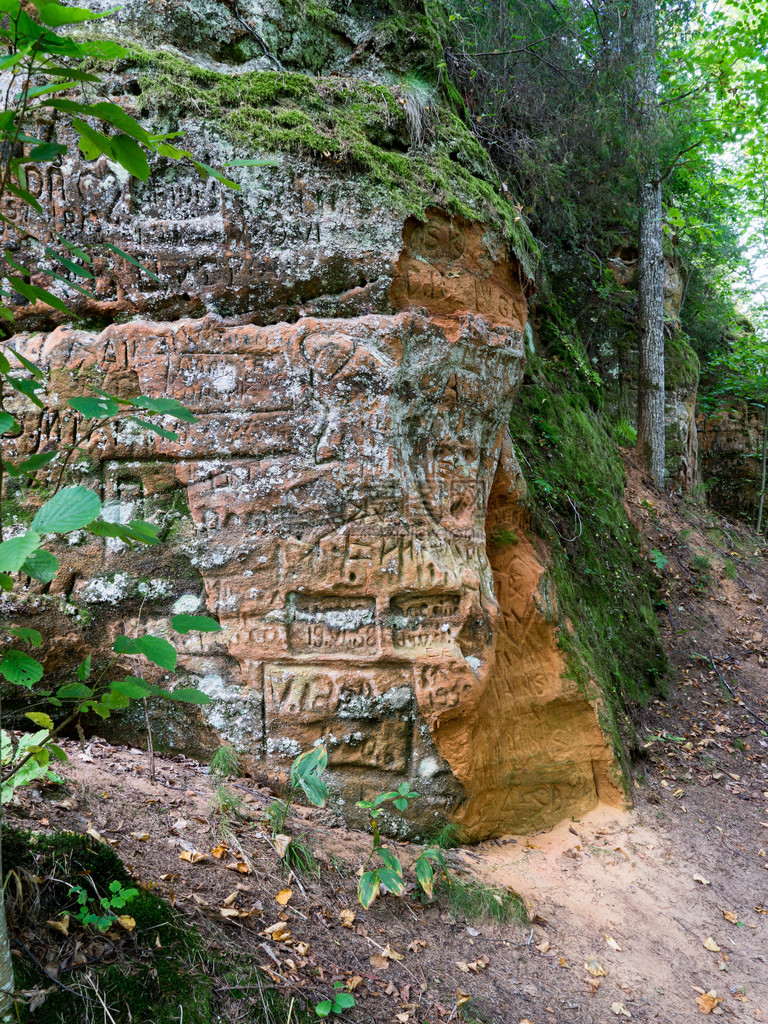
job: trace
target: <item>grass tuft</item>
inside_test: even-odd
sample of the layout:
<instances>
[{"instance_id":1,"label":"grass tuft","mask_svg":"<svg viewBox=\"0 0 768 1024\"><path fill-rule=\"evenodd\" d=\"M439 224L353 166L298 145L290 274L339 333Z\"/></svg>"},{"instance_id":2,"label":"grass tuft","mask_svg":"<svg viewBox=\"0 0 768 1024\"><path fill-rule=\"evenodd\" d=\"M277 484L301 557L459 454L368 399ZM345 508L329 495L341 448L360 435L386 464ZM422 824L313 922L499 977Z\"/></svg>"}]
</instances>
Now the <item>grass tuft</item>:
<instances>
[{"instance_id":1,"label":"grass tuft","mask_svg":"<svg viewBox=\"0 0 768 1024\"><path fill-rule=\"evenodd\" d=\"M517 923L523 925L528 924L528 917L523 900L518 894L508 889L504 889L479 882L453 879L448 889L448 896L451 909L454 914L463 916L467 921L491 921L502 924Z\"/></svg>"}]
</instances>

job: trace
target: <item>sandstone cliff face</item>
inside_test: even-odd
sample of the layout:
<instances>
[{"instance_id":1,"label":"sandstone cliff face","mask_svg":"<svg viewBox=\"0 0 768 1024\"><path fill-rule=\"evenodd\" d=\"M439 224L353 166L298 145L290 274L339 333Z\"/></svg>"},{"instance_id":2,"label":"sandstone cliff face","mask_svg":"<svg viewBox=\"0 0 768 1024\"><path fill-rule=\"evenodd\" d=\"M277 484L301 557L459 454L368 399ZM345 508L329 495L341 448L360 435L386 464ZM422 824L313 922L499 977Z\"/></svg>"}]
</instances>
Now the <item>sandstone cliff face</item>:
<instances>
[{"instance_id":1,"label":"sandstone cliff face","mask_svg":"<svg viewBox=\"0 0 768 1024\"><path fill-rule=\"evenodd\" d=\"M701 449L703 473L709 485L708 498L713 507L722 513L750 520L756 515L760 491L763 430L763 411L746 402L734 400L730 405L719 410L709 418L700 417Z\"/></svg>"},{"instance_id":2,"label":"sandstone cliff face","mask_svg":"<svg viewBox=\"0 0 768 1024\"><path fill-rule=\"evenodd\" d=\"M133 0L116 17L123 29L149 43L174 40L181 84L195 81L220 99L226 81L261 95L272 135L250 142L176 97L175 118L202 159L213 164L233 155L269 157L275 166L243 169L239 193L164 165L146 187L126 179L107 161L69 165L38 184L41 199L74 242L112 241L153 272L157 280L127 261L102 262L94 297L79 306L96 324L17 336L18 349L48 368L56 413L45 419L26 407L18 452L39 451L72 429L64 398L95 383L121 394L172 395L199 417L175 442L125 429L95 439L77 470L81 480L101 490L112 518L159 517L168 539L161 551L126 555L113 543L84 537L63 559L70 567L47 595L27 595L17 610L45 618L61 638L50 672L62 671L84 646L134 628L141 604L144 623L162 630L171 612L206 608L222 622L221 635L186 640L179 659L188 678L215 699L199 718L166 719L158 728L160 742L175 749L233 743L256 769L284 772L298 753L322 739L330 751L329 779L340 811L354 820L354 802L407 779L424 798L414 804L411 831L451 817L473 838L542 826L606 800L617 801L613 760L598 724L598 702L570 682L557 644L556 603L518 501L525 489L507 424L523 369L529 275L512 205L465 130L463 151L450 151L450 131L460 136L459 120L445 110L427 112L388 67L394 5L332 5L337 31L326 39L288 4L160 4ZM111 71L111 93L169 126L168 52ZM358 152L335 156L343 96L369 118ZM329 117L328 149L318 155L314 136L289 134L303 119ZM38 309L17 308L20 329L41 320ZM304 69L293 79L274 62ZM334 77L311 77L304 72L340 71Z\"/></svg>"}]
</instances>

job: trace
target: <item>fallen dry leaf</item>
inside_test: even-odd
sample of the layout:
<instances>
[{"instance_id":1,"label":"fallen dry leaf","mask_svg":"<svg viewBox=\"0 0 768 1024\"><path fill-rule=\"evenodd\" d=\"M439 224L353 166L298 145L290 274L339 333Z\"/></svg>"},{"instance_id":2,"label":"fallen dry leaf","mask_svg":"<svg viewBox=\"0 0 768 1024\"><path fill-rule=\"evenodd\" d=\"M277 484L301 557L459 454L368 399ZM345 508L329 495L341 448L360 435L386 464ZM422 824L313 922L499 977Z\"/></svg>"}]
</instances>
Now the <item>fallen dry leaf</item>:
<instances>
[{"instance_id":1,"label":"fallen dry leaf","mask_svg":"<svg viewBox=\"0 0 768 1024\"><path fill-rule=\"evenodd\" d=\"M418 952L419 948L427 948L427 943L425 940L415 939L407 946L407 950L414 952Z\"/></svg>"},{"instance_id":2,"label":"fallen dry leaf","mask_svg":"<svg viewBox=\"0 0 768 1024\"><path fill-rule=\"evenodd\" d=\"M352 929L356 916L355 912L349 909L343 909L339 914L339 919L341 922L343 927Z\"/></svg>"},{"instance_id":3,"label":"fallen dry leaf","mask_svg":"<svg viewBox=\"0 0 768 1024\"><path fill-rule=\"evenodd\" d=\"M107 840L96 830L90 825L85 834L89 836L101 844L108 845Z\"/></svg>"},{"instance_id":4,"label":"fallen dry leaf","mask_svg":"<svg viewBox=\"0 0 768 1024\"><path fill-rule=\"evenodd\" d=\"M275 835L272 840L273 845L279 857L283 859L286 854L291 841L291 837L283 834Z\"/></svg>"},{"instance_id":5,"label":"fallen dry leaf","mask_svg":"<svg viewBox=\"0 0 768 1024\"><path fill-rule=\"evenodd\" d=\"M720 948L712 937L708 937L702 944L709 950L715 952L719 952Z\"/></svg>"},{"instance_id":6,"label":"fallen dry leaf","mask_svg":"<svg viewBox=\"0 0 768 1024\"><path fill-rule=\"evenodd\" d=\"M612 1012L618 1016L620 1015L629 1018L633 1015L629 1012L626 1008L622 1002L614 1002L611 1006Z\"/></svg>"},{"instance_id":7,"label":"fallen dry leaf","mask_svg":"<svg viewBox=\"0 0 768 1024\"><path fill-rule=\"evenodd\" d=\"M238 860L224 865L228 869L236 871L243 874L250 874L252 870L249 864L242 860Z\"/></svg>"},{"instance_id":8,"label":"fallen dry leaf","mask_svg":"<svg viewBox=\"0 0 768 1024\"><path fill-rule=\"evenodd\" d=\"M212 855L217 859L223 858L229 851L229 846L225 842L221 842L211 850Z\"/></svg>"},{"instance_id":9,"label":"fallen dry leaf","mask_svg":"<svg viewBox=\"0 0 768 1024\"><path fill-rule=\"evenodd\" d=\"M389 943L387 943L386 947L382 950L381 955L386 958L397 961L401 961L404 959L404 955L393 949Z\"/></svg>"},{"instance_id":10,"label":"fallen dry leaf","mask_svg":"<svg viewBox=\"0 0 768 1024\"><path fill-rule=\"evenodd\" d=\"M701 884L706 886L711 884L709 880L708 880L702 875L698 873L693 875L693 879Z\"/></svg>"},{"instance_id":11,"label":"fallen dry leaf","mask_svg":"<svg viewBox=\"0 0 768 1024\"><path fill-rule=\"evenodd\" d=\"M235 890L226 897L223 902L223 906L230 907L235 902L239 894L237 890Z\"/></svg>"},{"instance_id":12,"label":"fallen dry leaf","mask_svg":"<svg viewBox=\"0 0 768 1024\"><path fill-rule=\"evenodd\" d=\"M240 916L240 912L237 908L225 907L220 908L219 912L222 917L227 918L236 918Z\"/></svg>"},{"instance_id":13,"label":"fallen dry leaf","mask_svg":"<svg viewBox=\"0 0 768 1024\"><path fill-rule=\"evenodd\" d=\"M180 853L179 858L184 861L185 861L195 864L209 860L208 855L196 850L190 851L185 850Z\"/></svg>"},{"instance_id":14,"label":"fallen dry leaf","mask_svg":"<svg viewBox=\"0 0 768 1024\"><path fill-rule=\"evenodd\" d=\"M608 946L616 951L621 951L622 949L616 941L610 936L605 933L602 933L605 939Z\"/></svg>"},{"instance_id":15,"label":"fallen dry leaf","mask_svg":"<svg viewBox=\"0 0 768 1024\"><path fill-rule=\"evenodd\" d=\"M710 1014L717 1005L722 1002L722 998L718 997L715 990L712 990L697 997L696 1000L700 1011L705 1014Z\"/></svg>"},{"instance_id":16,"label":"fallen dry leaf","mask_svg":"<svg viewBox=\"0 0 768 1024\"><path fill-rule=\"evenodd\" d=\"M284 888L277 893L275 897L276 902L282 906L285 906L289 902L292 897L292 890L289 888Z\"/></svg>"},{"instance_id":17,"label":"fallen dry leaf","mask_svg":"<svg viewBox=\"0 0 768 1024\"><path fill-rule=\"evenodd\" d=\"M561 956L558 962L559 966L563 969L570 969L570 965L568 964L563 956Z\"/></svg>"},{"instance_id":18,"label":"fallen dry leaf","mask_svg":"<svg viewBox=\"0 0 768 1024\"><path fill-rule=\"evenodd\" d=\"M359 987L363 980L361 976L355 975L348 979L347 978L346 986L348 991L352 992Z\"/></svg>"},{"instance_id":19,"label":"fallen dry leaf","mask_svg":"<svg viewBox=\"0 0 768 1024\"><path fill-rule=\"evenodd\" d=\"M402 1013L397 1013L395 1016L397 1021L401 1024L407 1024L410 1018L410 1015L407 1011Z\"/></svg>"},{"instance_id":20,"label":"fallen dry leaf","mask_svg":"<svg viewBox=\"0 0 768 1024\"><path fill-rule=\"evenodd\" d=\"M373 967L384 970L388 969L390 961L383 956L377 953L372 955L370 958L370 962Z\"/></svg>"},{"instance_id":21,"label":"fallen dry leaf","mask_svg":"<svg viewBox=\"0 0 768 1024\"><path fill-rule=\"evenodd\" d=\"M136 925L135 919L128 915L119 915L116 919L117 923L126 931L132 931Z\"/></svg>"},{"instance_id":22,"label":"fallen dry leaf","mask_svg":"<svg viewBox=\"0 0 768 1024\"><path fill-rule=\"evenodd\" d=\"M133 831L129 834L132 836L138 841L148 841L150 838L150 834L146 832Z\"/></svg>"},{"instance_id":23,"label":"fallen dry leaf","mask_svg":"<svg viewBox=\"0 0 768 1024\"><path fill-rule=\"evenodd\" d=\"M65 936L68 936L68 932L70 916L69 914L65 914L60 920L48 920L46 923L54 929L60 932Z\"/></svg>"},{"instance_id":24,"label":"fallen dry leaf","mask_svg":"<svg viewBox=\"0 0 768 1024\"><path fill-rule=\"evenodd\" d=\"M542 954L546 954L549 950L551 948L548 940L544 939L543 941L537 944L535 948Z\"/></svg>"},{"instance_id":25,"label":"fallen dry leaf","mask_svg":"<svg viewBox=\"0 0 768 1024\"><path fill-rule=\"evenodd\" d=\"M280 921L267 927L261 934L262 934L271 938L275 941L286 941L291 937L291 933L285 922Z\"/></svg>"},{"instance_id":26,"label":"fallen dry leaf","mask_svg":"<svg viewBox=\"0 0 768 1024\"><path fill-rule=\"evenodd\" d=\"M585 962L584 966L587 971L595 977L606 976L606 971L595 958L591 958Z\"/></svg>"},{"instance_id":27,"label":"fallen dry leaf","mask_svg":"<svg viewBox=\"0 0 768 1024\"><path fill-rule=\"evenodd\" d=\"M736 924L738 923L738 918L736 914L731 911L727 911L723 910L722 912L725 919L731 923Z\"/></svg>"},{"instance_id":28,"label":"fallen dry leaf","mask_svg":"<svg viewBox=\"0 0 768 1024\"><path fill-rule=\"evenodd\" d=\"M294 948L299 955L303 957L306 956L310 948L309 943L300 941L294 944Z\"/></svg>"},{"instance_id":29,"label":"fallen dry leaf","mask_svg":"<svg viewBox=\"0 0 768 1024\"><path fill-rule=\"evenodd\" d=\"M463 991L457 987L456 991L457 999L457 1007L462 1005L471 999L471 994Z\"/></svg>"}]
</instances>

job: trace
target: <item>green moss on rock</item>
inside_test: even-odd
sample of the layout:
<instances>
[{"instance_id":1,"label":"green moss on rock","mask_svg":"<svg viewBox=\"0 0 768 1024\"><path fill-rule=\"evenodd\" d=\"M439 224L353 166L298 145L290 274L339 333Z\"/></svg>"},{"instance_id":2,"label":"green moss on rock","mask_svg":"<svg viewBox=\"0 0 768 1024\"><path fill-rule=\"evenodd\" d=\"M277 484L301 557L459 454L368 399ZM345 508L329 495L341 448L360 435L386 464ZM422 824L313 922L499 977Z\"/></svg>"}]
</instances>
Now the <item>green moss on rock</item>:
<instances>
[{"instance_id":1,"label":"green moss on rock","mask_svg":"<svg viewBox=\"0 0 768 1024\"><path fill-rule=\"evenodd\" d=\"M660 643L654 601L657 586L651 568L641 553L639 536L624 508L625 471L607 418L585 395L581 360L570 361L561 356L545 360L535 357L530 360L528 372L512 414L511 429L529 489L526 501L534 533L546 543L557 598L561 643L573 678L589 693L596 683L604 697L604 727L612 736L619 756L633 733L627 712L630 703L645 701L665 684L667 659ZM581 346L578 334L570 338L570 349Z\"/></svg>"}]
</instances>

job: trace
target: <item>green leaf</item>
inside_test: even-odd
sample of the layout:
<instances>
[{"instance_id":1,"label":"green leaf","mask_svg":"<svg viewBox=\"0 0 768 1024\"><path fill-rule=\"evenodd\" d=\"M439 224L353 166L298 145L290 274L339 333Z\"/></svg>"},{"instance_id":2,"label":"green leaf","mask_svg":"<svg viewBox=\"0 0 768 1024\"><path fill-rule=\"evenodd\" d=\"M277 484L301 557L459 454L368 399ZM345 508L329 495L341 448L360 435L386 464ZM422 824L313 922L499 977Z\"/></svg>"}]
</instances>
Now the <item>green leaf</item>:
<instances>
[{"instance_id":1,"label":"green leaf","mask_svg":"<svg viewBox=\"0 0 768 1024\"><path fill-rule=\"evenodd\" d=\"M15 428L18 428L18 424L12 415L4 411L0 411L0 435L4 434Z\"/></svg>"},{"instance_id":2,"label":"green leaf","mask_svg":"<svg viewBox=\"0 0 768 1024\"><path fill-rule=\"evenodd\" d=\"M19 571L30 554L40 546L41 540L40 533L35 530L29 530L23 535L0 543L0 571L9 572L15 572Z\"/></svg>"},{"instance_id":3,"label":"green leaf","mask_svg":"<svg viewBox=\"0 0 768 1024\"><path fill-rule=\"evenodd\" d=\"M39 649L42 645L42 638L41 634L38 630L26 627L13 627L7 630L9 634L17 637L30 643L34 647Z\"/></svg>"},{"instance_id":4,"label":"green leaf","mask_svg":"<svg viewBox=\"0 0 768 1024\"><path fill-rule=\"evenodd\" d=\"M95 492L81 486L71 486L63 489L41 507L33 519L32 528L40 533L66 533L86 526L94 520L101 510L101 503Z\"/></svg>"},{"instance_id":5,"label":"green leaf","mask_svg":"<svg viewBox=\"0 0 768 1024\"><path fill-rule=\"evenodd\" d=\"M87 160L95 160L99 155L104 154L111 158L112 156L111 141L109 137L98 131L77 117L72 117L71 122L73 126L80 135L78 146Z\"/></svg>"},{"instance_id":6,"label":"green leaf","mask_svg":"<svg viewBox=\"0 0 768 1024\"><path fill-rule=\"evenodd\" d=\"M34 552L27 558L22 566L21 571L32 578L44 583L49 583L55 578L60 566L59 560L51 553L41 548Z\"/></svg>"},{"instance_id":7,"label":"green leaf","mask_svg":"<svg viewBox=\"0 0 768 1024\"><path fill-rule=\"evenodd\" d=\"M351 993L341 992L336 995L334 1000L335 1004L340 1010L352 1008L355 1004L355 999Z\"/></svg>"},{"instance_id":8,"label":"green leaf","mask_svg":"<svg viewBox=\"0 0 768 1024\"><path fill-rule=\"evenodd\" d=\"M47 162L53 160L67 152L67 147L58 143L42 143L31 150L28 157L29 160L37 162Z\"/></svg>"},{"instance_id":9,"label":"green leaf","mask_svg":"<svg viewBox=\"0 0 768 1024\"><path fill-rule=\"evenodd\" d=\"M142 270L151 278L160 283L160 278L152 271L148 269L136 259L116 246L110 243L104 242L104 246L129 262ZM175 400L167 399L164 401L173 401ZM161 398L156 401L163 401ZM137 404L135 402L131 404Z\"/></svg>"},{"instance_id":10,"label":"green leaf","mask_svg":"<svg viewBox=\"0 0 768 1024\"><path fill-rule=\"evenodd\" d=\"M121 635L116 638L112 649L117 653L137 654L142 655L155 664L164 669L171 671L176 668L177 653L174 647L165 639L151 635L145 635L134 639Z\"/></svg>"},{"instance_id":11,"label":"green leaf","mask_svg":"<svg viewBox=\"0 0 768 1024\"><path fill-rule=\"evenodd\" d=\"M117 710L121 710L127 708L130 704L131 697L119 691L113 689L102 696L101 701L102 705L110 711Z\"/></svg>"},{"instance_id":12,"label":"green leaf","mask_svg":"<svg viewBox=\"0 0 768 1024\"><path fill-rule=\"evenodd\" d=\"M49 731L53 731L55 727L53 720L47 714L40 712L28 712L25 716L38 726Z\"/></svg>"},{"instance_id":13,"label":"green leaf","mask_svg":"<svg viewBox=\"0 0 768 1024\"><path fill-rule=\"evenodd\" d=\"M65 752L61 747L56 744L51 742L47 746L52 755L58 760L62 762L67 761L67 756Z\"/></svg>"},{"instance_id":14,"label":"green leaf","mask_svg":"<svg viewBox=\"0 0 768 1024\"><path fill-rule=\"evenodd\" d=\"M328 796L327 786L323 780L313 775L309 775L299 780L299 784L312 805L320 808L325 807Z\"/></svg>"},{"instance_id":15,"label":"green leaf","mask_svg":"<svg viewBox=\"0 0 768 1024\"><path fill-rule=\"evenodd\" d=\"M402 878L402 867L399 858L387 848L383 847L378 847L377 852L385 866L397 874Z\"/></svg>"},{"instance_id":16,"label":"green leaf","mask_svg":"<svg viewBox=\"0 0 768 1024\"><path fill-rule=\"evenodd\" d=\"M140 180L145 181L149 178L151 171L145 153L134 139L127 135L118 135L111 138L111 145L113 156L129 173Z\"/></svg>"},{"instance_id":17,"label":"green leaf","mask_svg":"<svg viewBox=\"0 0 768 1024\"><path fill-rule=\"evenodd\" d=\"M25 474L32 475L39 469L53 461L60 454L56 451L39 453L18 464L18 470Z\"/></svg>"},{"instance_id":18,"label":"green leaf","mask_svg":"<svg viewBox=\"0 0 768 1024\"><path fill-rule=\"evenodd\" d=\"M394 805L398 810L403 811L407 809L408 805L408 800L403 798L399 798L394 801Z\"/></svg>"},{"instance_id":19,"label":"green leaf","mask_svg":"<svg viewBox=\"0 0 768 1024\"><path fill-rule=\"evenodd\" d=\"M42 380L44 376L43 371L33 363L8 345L8 349L21 364L26 369L38 380Z\"/></svg>"},{"instance_id":20,"label":"green leaf","mask_svg":"<svg viewBox=\"0 0 768 1024\"><path fill-rule=\"evenodd\" d=\"M7 592L12 590L13 586L13 578L6 574L7 573L0 572L0 589L1 589Z\"/></svg>"},{"instance_id":21,"label":"green leaf","mask_svg":"<svg viewBox=\"0 0 768 1024\"><path fill-rule=\"evenodd\" d=\"M380 882L386 886L394 895L401 895L405 890L405 886L402 877L395 872L388 868L379 868L377 872Z\"/></svg>"},{"instance_id":22,"label":"green leaf","mask_svg":"<svg viewBox=\"0 0 768 1024\"><path fill-rule=\"evenodd\" d=\"M175 399L169 398L152 398L142 395L137 398L129 400L133 406L155 413L169 415L186 422L196 423L197 419L192 412Z\"/></svg>"},{"instance_id":23,"label":"green leaf","mask_svg":"<svg viewBox=\"0 0 768 1024\"><path fill-rule=\"evenodd\" d=\"M238 159L226 162L223 166L228 167L264 166L279 166L279 162L271 159Z\"/></svg>"},{"instance_id":24,"label":"green leaf","mask_svg":"<svg viewBox=\"0 0 768 1024\"><path fill-rule=\"evenodd\" d=\"M242 187L236 182L227 178L219 171L213 167L193 158L191 161L203 178L211 177L230 188L239 191Z\"/></svg>"},{"instance_id":25,"label":"green leaf","mask_svg":"<svg viewBox=\"0 0 768 1024\"><path fill-rule=\"evenodd\" d=\"M7 280L11 283L15 290L28 299L31 303L35 304L40 301L70 316L75 316L65 303L46 289L36 286L30 285L21 278L12 275L8 275Z\"/></svg>"},{"instance_id":26,"label":"green leaf","mask_svg":"<svg viewBox=\"0 0 768 1024\"><path fill-rule=\"evenodd\" d=\"M321 744L300 754L294 761L291 768L291 780L294 785L301 779L323 771L327 765L327 752L324 744Z\"/></svg>"},{"instance_id":27,"label":"green leaf","mask_svg":"<svg viewBox=\"0 0 768 1024\"><path fill-rule=\"evenodd\" d=\"M332 1005L332 1000L326 1000L316 1004L316 1013L319 1018L327 1017L331 1013Z\"/></svg>"},{"instance_id":28,"label":"green leaf","mask_svg":"<svg viewBox=\"0 0 768 1024\"><path fill-rule=\"evenodd\" d=\"M92 259L85 251L74 244L57 232L57 237L62 244L64 245L79 258L88 263L92 263Z\"/></svg>"},{"instance_id":29,"label":"green leaf","mask_svg":"<svg viewBox=\"0 0 768 1024\"><path fill-rule=\"evenodd\" d=\"M92 272L82 267L78 264L67 258L60 255L48 247L45 254L51 258L55 259L76 275L84 278L88 280L93 280L94 276Z\"/></svg>"},{"instance_id":30,"label":"green leaf","mask_svg":"<svg viewBox=\"0 0 768 1024\"><path fill-rule=\"evenodd\" d=\"M84 8L64 6L52 0L40 1L42 0L32 0L39 12L41 21L51 27L59 27L64 25L96 20L115 13L119 7L102 13L96 13Z\"/></svg>"},{"instance_id":31,"label":"green leaf","mask_svg":"<svg viewBox=\"0 0 768 1024\"><path fill-rule=\"evenodd\" d=\"M77 283L70 280L49 268L44 268L43 272L46 276L51 277L65 284L69 287L88 298L93 298L93 294Z\"/></svg>"},{"instance_id":32,"label":"green leaf","mask_svg":"<svg viewBox=\"0 0 768 1024\"><path fill-rule=\"evenodd\" d=\"M77 397L69 400L68 405L77 411L86 419L98 419L115 415L120 411L120 407L118 403L110 399L102 397Z\"/></svg>"},{"instance_id":33,"label":"green leaf","mask_svg":"<svg viewBox=\"0 0 768 1024\"><path fill-rule=\"evenodd\" d=\"M135 677L127 677L122 680L116 680L109 683L112 690L131 699L142 699L152 694L153 688L142 679Z\"/></svg>"},{"instance_id":34,"label":"green leaf","mask_svg":"<svg viewBox=\"0 0 768 1024\"><path fill-rule=\"evenodd\" d=\"M22 652L12 649L7 651L0 662L0 672L7 681L31 689L32 685L40 680L43 675L43 667L37 660Z\"/></svg>"},{"instance_id":35,"label":"green leaf","mask_svg":"<svg viewBox=\"0 0 768 1024\"><path fill-rule=\"evenodd\" d=\"M378 894L380 889L380 881L377 871L364 872L360 879L358 887L358 898L364 908L368 909Z\"/></svg>"},{"instance_id":36,"label":"green leaf","mask_svg":"<svg viewBox=\"0 0 768 1024\"><path fill-rule=\"evenodd\" d=\"M170 700L180 702L201 705L212 703L212 699L207 695L198 689L190 687L181 687L168 692L164 695Z\"/></svg>"},{"instance_id":37,"label":"green leaf","mask_svg":"<svg viewBox=\"0 0 768 1024\"><path fill-rule=\"evenodd\" d=\"M416 872L417 878L422 888L430 898L433 894L434 882L434 872L431 866L425 858L422 856L416 860Z\"/></svg>"},{"instance_id":38,"label":"green leaf","mask_svg":"<svg viewBox=\"0 0 768 1024\"><path fill-rule=\"evenodd\" d=\"M162 428L148 421L142 420L136 417L128 417L131 421L136 423L145 429L150 431L168 440L174 441L178 441L179 437L177 433Z\"/></svg>"},{"instance_id":39,"label":"green leaf","mask_svg":"<svg viewBox=\"0 0 768 1024\"><path fill-rule=\"evenodd\" d=\"M43 208L34 196L27 190L16 185L11 182L7 182L5 188L12 194L19 198L41 215L43 215Z\"/></svg>"},{"instance_id":40,"label":"green leaf","mask_svg":"<svg viewBox=\"0 0 768 1024\"><path fill-rule=\"evenodd\" d=\"M218 622L207 616L183 613L171 617L171 626L177 632L183 635L193 632L219 632L223 629Z\"/></svg>"},{"instance_id":41,"label":"green leaf","mask_svg":"<svg viewBox=\"0 0 768 1024\"><path fill-rule=\"evenodd\" d=\"M43 410L44 404L37 396L35 392L40 389L41 385L36 381L8 376L5 377L6 382L15 390L29 399L37 406Z\"/></svg>"},{"instance_id":42,"label":"green leaf","mask_svg":"<svg viewBox=\"0 0 768 1024\"><path fill-rule=\"evenodd\" d=\"M92 656L90 652L77 668L77 674L78 678L81 682L85 682L89 678L91 673Z\"/></svg>"},{"instance_id":43,"label":"green leaf","mask_svg":"<svg viewBox=\"0 0 768 1024\"><path fill-rule=\"evenodd\" d=\"M64 685L56 691L56 696L63 700L72 699L81 700L92 696L94 690L80 682L73 682Z\"/></svg>"}]
</instances>

